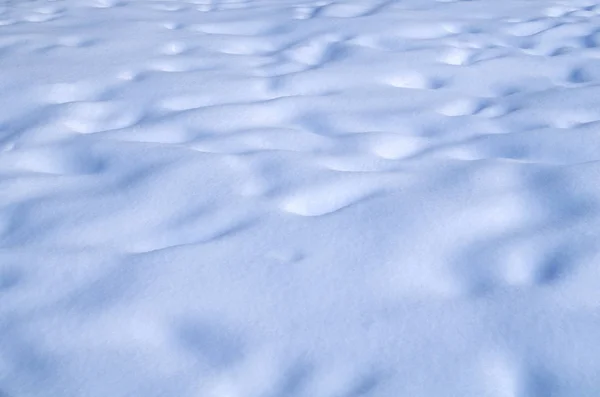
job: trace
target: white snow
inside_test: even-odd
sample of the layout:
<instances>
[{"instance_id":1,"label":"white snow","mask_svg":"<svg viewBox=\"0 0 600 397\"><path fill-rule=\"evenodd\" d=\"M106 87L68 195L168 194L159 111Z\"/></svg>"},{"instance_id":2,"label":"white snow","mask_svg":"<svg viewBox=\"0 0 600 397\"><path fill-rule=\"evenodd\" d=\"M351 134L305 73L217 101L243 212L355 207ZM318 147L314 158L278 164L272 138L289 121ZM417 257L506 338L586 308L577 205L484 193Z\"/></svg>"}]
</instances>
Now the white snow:
<instances>
[{"instance_id":1,"label":"white snow","mask_svg":"<svg viewBox=\"0 0 600 397\"><path fill-rule=\"evenodd\" d=\"M600 391L600 0L0 0L0 397L598 397Z\"/></svg>"}]
</instances>

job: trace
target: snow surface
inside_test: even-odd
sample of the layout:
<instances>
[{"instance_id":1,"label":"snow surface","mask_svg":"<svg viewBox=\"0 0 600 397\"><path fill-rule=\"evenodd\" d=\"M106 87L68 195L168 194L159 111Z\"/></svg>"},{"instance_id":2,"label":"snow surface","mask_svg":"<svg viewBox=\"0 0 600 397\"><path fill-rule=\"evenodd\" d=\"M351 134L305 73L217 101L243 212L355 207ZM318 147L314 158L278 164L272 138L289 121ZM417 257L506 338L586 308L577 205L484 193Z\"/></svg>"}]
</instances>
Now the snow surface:
<instances>
[{"instance_id":1,"label":"snow surface","mask_svg":"<svg viewBox=\"0 0 600 397\"><path fill-rule=\"evenodd\" d=\"M0 396L74 397L600 397L600 0L339 0L0 0Z\"/></svg>"}]
</instances>

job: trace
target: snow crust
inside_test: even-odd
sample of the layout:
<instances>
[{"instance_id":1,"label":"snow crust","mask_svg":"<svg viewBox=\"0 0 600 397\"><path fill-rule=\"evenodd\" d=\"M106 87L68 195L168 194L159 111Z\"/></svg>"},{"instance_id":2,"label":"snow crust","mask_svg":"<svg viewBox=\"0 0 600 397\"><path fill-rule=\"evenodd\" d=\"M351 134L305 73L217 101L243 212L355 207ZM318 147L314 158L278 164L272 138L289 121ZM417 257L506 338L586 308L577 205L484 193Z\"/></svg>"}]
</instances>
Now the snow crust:
<instances>
[{"instance_id":1,"label":"snow crust","mask_svg":"<svg viewBox=\"0 0 600 397\"><path fill-rule=\"evenodd\" d=\"M599 0L170 0L0 0L0 396L5 397L595 397L600 395L600 6Z\"/></svg>"}]
</instances>

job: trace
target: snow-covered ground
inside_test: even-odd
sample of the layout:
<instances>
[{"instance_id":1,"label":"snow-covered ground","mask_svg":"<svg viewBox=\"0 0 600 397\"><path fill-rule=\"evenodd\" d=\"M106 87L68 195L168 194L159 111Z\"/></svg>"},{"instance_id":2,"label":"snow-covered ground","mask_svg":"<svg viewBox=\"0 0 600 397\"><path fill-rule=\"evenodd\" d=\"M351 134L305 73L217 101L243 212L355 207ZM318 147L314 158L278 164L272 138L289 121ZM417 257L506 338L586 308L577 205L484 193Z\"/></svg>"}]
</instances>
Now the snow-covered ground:
<instances>
[{"instance_id":1,"label":"snow-covered ground","mask_svg":"<svg viewBox=\"0 0 600 397\"><path fill-rule=\"evenodd\" d=\"M599 397L600 389L600 0L325 0L0 0L0 396L14 397Z\"/></svg>"}]
</instances>

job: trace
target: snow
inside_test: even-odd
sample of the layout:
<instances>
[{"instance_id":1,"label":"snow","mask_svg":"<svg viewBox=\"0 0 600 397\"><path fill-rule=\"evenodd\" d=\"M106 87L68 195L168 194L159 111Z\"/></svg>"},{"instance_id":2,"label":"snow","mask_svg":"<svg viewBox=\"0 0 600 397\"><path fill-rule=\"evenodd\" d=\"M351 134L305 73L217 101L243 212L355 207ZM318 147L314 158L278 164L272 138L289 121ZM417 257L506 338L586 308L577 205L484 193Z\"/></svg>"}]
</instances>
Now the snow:
<instances>
[{"instance_id":1,"label":"snow","mask_svg":"<svg viewBox=\"0 0 600 397\"><path fill-rule=\"evenodd\" d=\"M600 391L600 64L600 0L0 0L0 396L155 397L596 397Z\"/></svg>"}]
</instances>

